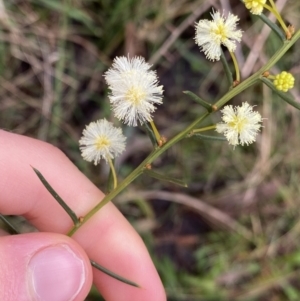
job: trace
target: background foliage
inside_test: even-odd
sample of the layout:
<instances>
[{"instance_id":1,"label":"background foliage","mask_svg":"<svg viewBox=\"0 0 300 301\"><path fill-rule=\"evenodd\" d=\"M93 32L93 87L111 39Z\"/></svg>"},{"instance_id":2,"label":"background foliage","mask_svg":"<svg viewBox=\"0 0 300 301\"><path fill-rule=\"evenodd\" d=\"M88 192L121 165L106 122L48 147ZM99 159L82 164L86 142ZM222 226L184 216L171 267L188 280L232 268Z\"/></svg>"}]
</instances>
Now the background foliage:
<instances>
[{"instance_id":1,"label":"background foliage","mask_svg":"<svg viewBox=\"0 0 300 301\"><path fill-rule=\"evenodd\" d=\"M142 55L154 66L165 89L164 101L155 114L156 125L166 137L170 137L199 115L202 109L181 92L189 89L212 103L228 89L221 63L207 61L194 42L194 22L202 18L210 18L211 7L232 12L240 16L240 27L244 31L243 40L236 52L244 79L256 71L279 48L280 42L258 18L250 14L239 0L113 0L0 0L0 128L47 141L62 149L75 164L99 187L105 191L108 170L106 164L96 167L82 161L78 147L78 141L85 124L104 117L117 123L111 115L103 75L116 55ZM188 183L187 189L153 180L144 176L135 181L126 192L116 199L115 203L143 237L155 262L164 283L170 301L189 300L300 300L299 278L300 274L299 169L300 164L299 111L289 106L262 85L257 85L234 98L232 103L240 104L243 100L255 105L265 119L263 129L257 143L248 147L236 147L234 151L227 143L189 139L176 145L154 163L153 167L163 173L182 179ZM128 148L118 162L120 179L128 174L151 151L151 144L142 128L127 128L123 129L128 139ZM297 83L291 93L299 102L299 45L295 45L272 71L285 70L293 73ZM300 2L296 0L278 0L277 4L286 22L300 28ZM88 300L101 300L93 289ZM217 112L209 122L220 120Z\"/></svg>"}]
</instances>

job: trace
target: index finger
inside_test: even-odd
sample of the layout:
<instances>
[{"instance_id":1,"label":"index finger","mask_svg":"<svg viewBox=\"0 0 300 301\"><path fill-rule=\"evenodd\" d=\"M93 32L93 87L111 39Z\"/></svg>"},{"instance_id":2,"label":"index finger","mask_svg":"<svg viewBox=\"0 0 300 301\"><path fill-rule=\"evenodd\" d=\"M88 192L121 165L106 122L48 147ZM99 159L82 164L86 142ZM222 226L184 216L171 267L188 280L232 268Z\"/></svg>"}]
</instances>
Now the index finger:
<instances>
[{"instance_id":1,"label":"index finger","mask_svg":"<svg viewBox=\"0 0 300 301\"><path fill-rule=\"evenodd\" d=\"M104 197L103 193L99 190L72 164L64 154L52 145L30 138L6 132L0 131L0 184L0 212L3 214L22 215L41 231L67 233L72 226L72 221L66 213L45 188L32 170L31 165L39 170L56 191L78 216L83 216ZM149 255L141 239L123 216L111 202L104 207L74 234L73 238L84 248L90 258L114 272L139 284L142 288L136 288L120 282L104 274L98 270L94 270L94 282L106 300L122 300L165 301L165 294L161 282Z\"/></svg>"}]
</instances>

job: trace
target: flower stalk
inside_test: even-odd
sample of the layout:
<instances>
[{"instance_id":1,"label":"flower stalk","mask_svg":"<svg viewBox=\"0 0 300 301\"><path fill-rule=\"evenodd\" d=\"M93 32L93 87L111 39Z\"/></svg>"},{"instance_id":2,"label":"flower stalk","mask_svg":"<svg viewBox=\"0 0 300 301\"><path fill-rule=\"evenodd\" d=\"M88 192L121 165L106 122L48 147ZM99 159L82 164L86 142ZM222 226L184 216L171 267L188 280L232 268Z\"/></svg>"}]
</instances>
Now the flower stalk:
<instances>
[{"instance_id":1,"label":"flower stalk","mask_svg":"<svg viewBox=\"0 0 300 301\"><path fill-rule=\"evenodd\" d=\"M216 127L216 125L212 125L210 126L204 127L199 129L195 129L191 132L192 136L193 134L202 132L215 129Z\"/></svg>"},{"instance_id":2,"label":"flower stalk","mask_svg":"<svg viewBox=\"0 0 300 301\"><path fill-rule=\"evenodd\" d=\"M117 186L117 178L115 168L112 160L109 156L108 159L108 163L109 163L113 178L113 184L114 182L113 188L114 190Z\"/></svg>"},{"instance_id":3,"label":"flower stalk","mask_svg":"<svg viewBox=\"0 0 300 301\"><path fill-rule=\"evenodd\" d=\"M277 20L280 24L282 28L288 37L289 31L288 27L286 25L283 20L274 3L272 0L270 0L271 6L264 4L263 6L272 13L273 13Z\"/></svg>"},{"instance_id":4,"label":"flower stalk","mask_svg":"<svg viewBox=\"0 0 300 301\"><path fill-rule=\"evenodd\" d=\"M156 140L159 145L161 138L161 137L158 131L154 122L155 121L151 121L149 122L154 133Z\"/></svg>"},{"instance_id":5,"label":"flower stalk","mask_svg":"<svg viewBox=\"0 0 300 301\"><path fill-rule=\"evenodd\" d=\"M238 63L235 55L234 52L229 52L233 61L236 75L236 82L234 84L235 86L240 83L240 71Z\"/></svg>"}]
</instances>

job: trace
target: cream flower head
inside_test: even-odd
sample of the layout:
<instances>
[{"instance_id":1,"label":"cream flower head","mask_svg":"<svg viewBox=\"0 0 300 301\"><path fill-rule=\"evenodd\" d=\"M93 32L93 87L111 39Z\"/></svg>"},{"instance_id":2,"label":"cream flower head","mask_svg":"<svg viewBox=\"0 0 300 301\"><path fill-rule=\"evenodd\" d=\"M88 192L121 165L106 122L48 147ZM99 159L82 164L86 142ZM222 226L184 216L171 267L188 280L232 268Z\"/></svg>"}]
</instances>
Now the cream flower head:
<instances>
[{"instance_id":1,"label":"cream flower head","mask_svg":"<svg viewBox=\"0 0 300 301\"><path fill-rule=\"evenodd\" d=\"M262 117L258 112L254 112L252 107L246 101L240 106L233 108L232 104L224 107L221 111L223 115L222 117L223 123L218 123L216 126L216 131L219 133L223 133L231 145L235 146L239 144L243 145L246 144L248 145L252 143L256 140L256 136L261 127Z\"/></svg>"},{"instance_id":2,"label":"cream flower head","mask_svg":"<svg viewBox=\"0 0 300 301\"><path fill-rule=\"evenodd\" d=\"M156 109L155 105L161 104L162 102L163 87L158 85L158 79L156 73L149 68L152 66L145 62L144 58L140 57L129 58L123 57L116 57L112 66L105 74L105 78L111 92L109 97L115 117L127 124L131 126L137 126L139 120L140 124L152 121L152 114Z\"/></svg>"},{"instance_id":3,"label":"cream flower head","mask_svg":"<svg viewBox=\"0 0 300 301\"><path fill-rule=\"evenodd\" d=\"M230 13L228 14L227 18L226 18L218 12L213 12L211 15L214 20L200 20L196 25L196 34L195 39L196 43L201 49L209 60L219 60L221 55L221 45L226 46L230 52L234 52L236 48L236 41L240 42L242 35L242 31L236 29L237 23L239 19L238 17Z\"/></svg>"},{"instance_id":4,"label":"cream flower head","mask_svg":"<svg viewBox=\"0 0 300 301\"><path fill-rule=\"evenodd\" d=\"M86 161L91 162L93 161L96 166L102 158L106 160L107 163L109 159L112 159L121 154L125 148L125 143L126 137L122 133L121 128L116 128L109 122L105 119L102 119L95 122L91 122L83 131L83 135L79 142L81 152L83 157Z\"/></svg>"},{"instance_id":5,"label":"cream flower head","mask_svg":"<svg viewBox=\"0 0 300 301\"><path fill-rule=\"evenodd\" d=\"M243 0L247 9L249 9L252 14L259 15L262 13L264 6L264 5L266 2L266 0Z\"/></svg>"}]
</instances>

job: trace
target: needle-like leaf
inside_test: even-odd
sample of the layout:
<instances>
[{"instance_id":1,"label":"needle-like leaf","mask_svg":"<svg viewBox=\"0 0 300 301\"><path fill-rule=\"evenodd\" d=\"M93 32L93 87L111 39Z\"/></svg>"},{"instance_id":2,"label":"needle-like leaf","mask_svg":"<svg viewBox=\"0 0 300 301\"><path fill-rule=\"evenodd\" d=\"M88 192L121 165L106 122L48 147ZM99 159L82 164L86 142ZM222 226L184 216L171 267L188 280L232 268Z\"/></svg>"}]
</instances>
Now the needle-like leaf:
<instances>
[{"instance_id":1,"label":"needle-like leaf","mask_svg":"<svg viewBox=\"0 0 300 301\"><path fill-rule=\"evenodd\" d=\"M201 105L206 109L208 110L206 111L212 112L213 110L212 105L203 100L198 96L192 92L190 91L183 91L183 93L189 96L195 101Z\"/></svg>"},{"instance_id":2,"label":"needle-like leaf","mask_svg":"<svg viewBox=\"0 0 300 301\"><path fill-rule=\"evenodd\" d=\"M300 110L300 103L297 102L289 96L290 95L285 92L282 92L276 89L276 88L272 82L266 78L265 77L261 77L260 80L276 93L279 96L285 101L292 106Z\"/></svg>"},{"instance_id":3,"label":"needle-like leaf","mask_svg":"<svg viewBox=\"0 0 300 301\"><path fill-rule=\"evenodd\" d=\"M232 89L233 83L233 76L228 64L228 63L225 57L223 50L221 52L221 56L220 58L223 65L224 70L226 77L228 81L229 87L231 87Z\"/></svg>"},{"instance_id":4,"label":"needle-like leaf","mask_svg":"<svg viewBox=\"0 0 300 301\"><path fill-rule=\"evenodd\" d=\"M7 227L11 234L19 234L19 233L16 229L4 215L0 214L0 220L2 220Z\"/></svg>"},{"instance_id":5,"label":"needle-like leaf","mask_svg":"<svg viewBox=\"0 0 300 301\"><path fill-rule=\"evenodd\" d=\"M59 204L60 204L70 217L72 220L75 226L80 224L80 222L77 216L74 212L65 202L57 193L47 181L41 173L41 172L33 167L32 167L34 171L38 177L45 187Z\"/></svg>"},{"instance_id":6,"label":"needle-like leaf","mask_svg":"<svg viewBox=\"0 0 300 301\"><path fill-rule=\"evenodd\" d=\"M277 25L278 24L273 23L268 17L263 14L257 16L272 29L273 32L284 42L286 39L286 37L284 33Z\"/></svg>"},{"instance_id":7,"label":"needle-like leaf","mask_svg":"<svg viewBox=\"0 0 300 301\"><path fill-rule=\"evenodd\" d=\"M150 123L145 123L144 126L145 129L147 134L148 134L149 137L153 146L156 147L158 146L156 138L154 133L153 130L149 124Z\"/></svg>"},{"instance_id":8,"label":"needle-like leaf","mask_svg":"<svg viewBox=\"0 0 300 301\"><path fill-rule=\"evenodd\" d=\"M92 266L106 274L122 282L135 287L140 287L139 285L134 282L131 281L121 276L120 276L113 272L102 266L96 262L92 260L90 260Z\"/></svg>"},{"instance_id":9,"label":"needle-like leaf","mask_svg":"<svg viewBox=\"0 0 300 301\"><path fill-rule=\"evenodd\" d=\"M145 169L144 172L147 175L156 179L163 181L169 182L180 186L187 187L188 185L184 182L181 180L176 179L165 175L163 175L153 171L154 170Z\"/></svg>"},{"instance_id":10,"label":"needle-like leaf","mask_svg":"<svg viewBox=\"0 0 300 301\"><path fill-rule=\"evenodd\" d=\"M226 141L228 140L224 137L220 136L215 136L205 135L197 133L194 134L190 137L196 137L202 140L207 140L222 141Z\"/></svg>"}]
</instances>

